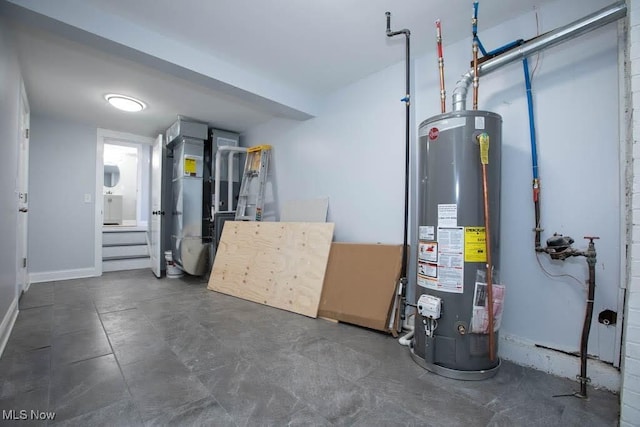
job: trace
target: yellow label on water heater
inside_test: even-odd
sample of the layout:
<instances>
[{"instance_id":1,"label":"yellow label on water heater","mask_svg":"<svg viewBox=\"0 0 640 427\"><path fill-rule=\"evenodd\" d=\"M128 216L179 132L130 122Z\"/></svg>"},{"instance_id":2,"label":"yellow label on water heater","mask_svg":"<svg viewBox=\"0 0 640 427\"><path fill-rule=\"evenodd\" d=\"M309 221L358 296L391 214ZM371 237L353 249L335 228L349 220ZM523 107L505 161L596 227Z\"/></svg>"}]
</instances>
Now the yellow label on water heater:
<instances>
[{"instance_id":1,"label":"yellow label on water heater","mask_svg":"<svg viewBox=\"0 0 640 427\"><path fill-rule=\"evenodd\" d=\"M464 250L464 262L486 262L486 238L485 227L465 227Z\"/></svg>"},{"instance_id":2,"label":"yellow label on water heater","mask_svg":"<svg viewBox=\"0 0 640 427\"><path fill-rule=\"evenodd\" d=\"M489 137L487 133L483 133L477 136L480 147L480 155L481 163L484 164L488 164L489 162Z\"/></svg>"}]
</instances>

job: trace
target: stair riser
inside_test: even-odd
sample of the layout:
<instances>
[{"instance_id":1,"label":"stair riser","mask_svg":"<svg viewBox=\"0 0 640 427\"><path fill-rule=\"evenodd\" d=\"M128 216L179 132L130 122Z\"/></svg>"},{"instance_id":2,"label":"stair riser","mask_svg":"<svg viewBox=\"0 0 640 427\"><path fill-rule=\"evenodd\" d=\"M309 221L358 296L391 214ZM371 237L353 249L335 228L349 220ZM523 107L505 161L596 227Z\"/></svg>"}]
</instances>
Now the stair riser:
<instances>
[{"instance_id":1,"label":"stair riser","mask_svg":"<svg viewBox=\"0 0 640 427\"><path fill-rule=\"evenodd\" d=\"M150 258L142 258L140 259L119 260L107 261L103 261L102 268L103 272L118 271L150 268Z\"/></svg>"},{"instance_id":2,"label":"stair riser","mask_svg":"<svg viewBox=\"0 0 640 427\"><path fill-rule=\"evenodd\" d=\"M116 246L104 247L102 252L103 258L118 256L120 257L139 256L148 256L149 254L147 246L146 245L124 246Z\"/></svg>"},{"instance_id":3,"label":"stair riser","mask_svg":"<svg viewBox=\"0 0 640 427\"><path fill-rule=\"evenodd\" d=\"M146 232L119 232L113 233L103 232L103 245L131 244L138 244L142 245L146 244Z\"/></svg>"}]
</instances>

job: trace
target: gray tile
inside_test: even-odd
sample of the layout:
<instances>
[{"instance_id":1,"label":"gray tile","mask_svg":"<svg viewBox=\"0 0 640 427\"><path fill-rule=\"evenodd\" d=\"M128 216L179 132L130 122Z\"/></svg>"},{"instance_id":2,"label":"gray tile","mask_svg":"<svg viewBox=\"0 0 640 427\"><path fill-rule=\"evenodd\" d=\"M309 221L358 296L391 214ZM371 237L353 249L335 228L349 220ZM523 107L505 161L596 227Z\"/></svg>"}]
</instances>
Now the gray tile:
<instances>
[{"instance_id":1,"label":"gray tile","mask_svg":"<svg viewBox=\"0 0 640 427\"><path fill-rule=\"evenodd\" d=\"M112 297L96 300L94 300L94 304L98 313L111 313L133 309L137 308L137 302L125 297Z\"/></svg>"},{"instance_id":2,"label":"gray tile","mask_svg":"<svg viewBox=\"0 0 640 427\"><path fill-rule=\"evenodd\" d=\"M207 331L202 326L185 315L185 314L178 313L176 314L167 314L155 317L154 319L150 321L159 335L165 339L169 339L190 331L198 331L204 335L208 335Z\"/></svg>"},{"instance_id":3,"label":"gray tile","mask_svg":"<svg viewBox=\"0 0 640 427\"><path fill-rule=\"evenodd\" d=\"M47 419L49 415L44 415L49 412L49 397L48 388L47 386L33 389L8 397L0 399L0 410L5 411L16 411L11 414L14 420L21 420L14 423L23 426L46 426L48 423ZM33 411L38 414L34 417ZM0 425L2 420L0 417Z\"/></svg>"},{"instance_id":4,"label":"gray tile","mask_svg":"<svg viewBox=\"0 0 640 427\"><path fill-rule=\"evenodd\" d=\"M498 413L494 415L494 416L489 422L486 427L512 427L517 425L517 423L513 420L503 414Z\"/></svg>"},{"instance_id":5,"label":"gray tile","mask_svg":"<svg viewBox=\"0 0 640 427\"><path fill-rule=\"evenodd\" d=\"M303 407L303 408L291 414L286 422L286 426L330 426L331 424L329 421L314 411L307 407Z\"/></svg>"},{"instance_id":6,"label":"gray tile","mask_svg":"<svg viewBox=\"0 0 640 427\"><path fill-rule=\"evenodd\" d=\"M22 352L51 346L53 310L53 306L45 306L21 310L19 313L12 331L6 348L8 352Z\"/></svg>"},{"instance_id":7,"label":"gray tile","mask_svg":"<svg viewBox=\"0 0 640 427\"><path fill-rule=\"evenodd\" d=\"M258 364L260 374L267 380L281 387L301 400L312 409L326 418L333 424L350 425L365 412L371 409L374 404L374 397L372 392L357 385L339 375L336 369L323 366L301 355L294 353L271 354Z\"/></svg>"},{"instance_id":8,"label":"gray tile","mask_svg":"<svg viewBox=\"0 0 640 427\"><path fill-rule=\"evenodd\" d=\"M464 425L485 425L494 417L494 411L459 395L457 388L464 381L458 381L447 388L443 388L429 381L430 377L420 377L413 375L401 375L391 378L384 371L388 365L381 369L374 371L368 376L357 381L363 388L374 391L376 402L390 402L416 418L428 420L429 424L436 426ZM436 419L431 416L435 413L440 414ZM397 362L404 366L406 362Z\"/></svg>"},{"instance_id":9,"label":"gray tile","mask_svg":"<svg viewBox=\"0 0 640 427\"><path fill-rule=\"evenodd\" d=\"M33 350L47 348L51 347L51 331L41 331L35 330L30 333L28 332L17 331L15 327L7 343L5 353L20 353Z\"/></svg>"},{"instance_id":10,"label":"gray tile","mask_svg":"<svg viewBox=\"0 0 640 427\"><path fill-rule=\"evenodd\" d=\"M108 355L54 368L51 387L51 407L57 414L56 420L61 421L79 416L105 407L119 401L131 399L126 387L124 380L113 355Z\"/></svg>"},{"instance_id":11,"label":"gray tile","mask_svg":"<svg viewBox=\"0 0 640 427\"><path fill-rule=\"evenodd\" d=\"M559 421L559 425L566 426L595 427L602 427L607 426L614 427L618 425L617 418L613 420L601 417L598 413L590 413L582 410L582 411L573 409L565 408Z\"/></svg>"},{"instance_id":12,"label":"gray tile","mask_svg":"<svg viewBox=\"0 0 640 427\"><path fill-rule=\"evenodd\" d=\"M354 350L349 347L342 344L329 341L323 338L313 338L296 346L296 350L303 355L321 365L327 367L333 367L344 377L354 381L367 375L380 366L380 362L368 354Z\"/></svg>"},{"instance_id":13,"label":"gray tile","mask_svg":"<svg viewBox=\"0 0 640 427\"><path fill-rule=\"evenodd\" d=\"M417 418L411 415L392 402L384 402L378 405L373 409L365 413L354 422L353 426L363 427L376 426L401 426L414 427L421 426L428 427L434 425L429 423L429 418Z\"/></svg>"},{"instance_id":14,"label":"gray tile","mask_svg":"<svg viewBox=\"0 0 640 427\"><path fill-rule=\"evenodd\" d=\"M74 306L78 307L83 306L88 308L93 306L93 302L90 291L81 283L76 283L56 282L54 285L54 302L56 306Z\"/></svg>"},{"instance_id":15,"label":"gray tile","mask_svg":"<svg viewBox=\"0 0 640 427\"><path fill-rule=\"evenodd\" d=\"M235 427L236 425L232 418L222 406L210 396L203 399L174 407L168 407L162 408L150 418L146 421L145 425L150 426L169 426L173 425L188 426L206 426Z\"/></svg>"},{"instance_id":16,"label":"gray tile","mask_svg":"<svg viewBox=\"0 0 640 427\"><path fill-rule=\"evenodd\" d=\"M196 377L190 375L190 371L171 353L167 355L156 355L121 367L132 395L144 421L149 420L161 411L170 408L175 408L207 397L209 393Z\"/></svg>"},{"instance_id":17,"label":"gray tile","mask_svg":"<svg viewBox=\"0 0 640 427\"><path fill-rule=\"evenodd\" d=\"M53 316L53 306L43 306L41 307L37 307L20 310L14 326L13 330L18 332L41 331L51 331L51 324Z\"/></svg>"},{"instance_id":18,"label":"gray tile","mask_svg":"<svg viewBox=\"0 0 640 427\"><path fill-rule=\"evenodd\" d=\"M53 335L55 336L87 329L102 328L100 319L94 307L59 306L54 308L53 315Z\"/></svg>"},{"instance_id":19,"label":"gray tile","mask_svg":"<svg viewBox=\"0 0 640 427\"><path fill-rule=\"evenodd\" d=\"M167 315L187 312L196 307L199 303L198 297L190 294L182 294L179 293L151 299L146 299L138 304L138 308L146 314L148 318L153 319Z\"/></svg>"},{"instance_id":20,"label":"gray tile","mask_svg":"<svg viewBox=\"0 0 640 427\"><path fill-rule=\"evenodd\" d=\"M50 348L36 350L20 353L11 353L7 354L0 359L0 397L5 397L12 396L38 388L48 388L50 379Z\"/></svg>"},{"instance_id":21,"label":"gray tile","mask_svg":"<svg viewBox=\"0 0 640 427\"><path fill-rule=\"evenodd\" d=\"M241 357L238 353L222 344L218 340L202 330L187 330L180 334L166 340L168 346L177 356L180 361L193 373L198 373L210 370L214 370L220 367L236 361Z\"/></svg>"},{"instance_id":22,"label":"gray tile","mask_svg":"<svg viewBox=\"0 0 640 427\"><path fill-rule=\"evenodd\" d=\"M49 425L62 426L103 426L140 427L144 425L141 419L138 411L133 402L126 400L121 400L114 403L76 417L61 421L54 421Z\"/></svg>"},{"instance_id":23,"label":"gray tile","mask_svg":"<svg viewBox=\"0 0 640 427\"><path fill-rule=\"evenodd\" d=\"M141 311L136 308L126 310L104 313L100 315L105 330L109 335L118 333L136 331L144 331L149 332L153 331L153 327Z\"/></svg>"},{"instance_id":24,"label":"gray tile","mask_svg":"<svg viewBox=\"0 0 640 427\"><path fill-rule=\"evenodd\" d=\"M53 305L53 282L49 282L45 283L32 284L29 288L27 292L22 295L19 302L19 306L20 310L31 308Z\"/></svg>"},{"instance_id":25,"label":"gray tile","mask_svg":"<svg viewBox=\"0 0 640 427\"><path fill-rule=\"evenodd\" d=\"M171 351L166 342L154 331L150 332L137 330L109 334L109 339L115 355L121 365L127 365L151 357L155 357L159 354L164 354L171 355Z\"/></svg>"},{"instance_id":26,"label":"gray tile","mask_svg":"<svg viewBox=\"0 0 640 427\"><path fill-rule=\"evenodd\" d=\"M258 367L242 359L225 366L199 375L198 377L216 399L228 412L238 426L267 425L284 425L299 411L306 409L306 405L282 387L267 379L262 375Z\"/></svg>"},{"instance_id":27,"label":"gray tile","mask_svg":"<svg viewBox=\"0 0 640 427\"><path fill-rule=\"evenodd\" d=\"M98 326L91 329L86 329L57 336L54 341L52 347L52 362L53 366L72 363L112 353L109 343L102 327Z\"/></svg>"},{"instance_id":28,"label":"gray tile","mask_svg":"<svg viewBox=\"0 0 640 427\"><path fill-rule=\"evenodd\" d=\"M561 426L560 422L563 411L563 405L552 398L537 400L531 400L520 394L515 400L521 401L517 404L506 403L496 400L488 406L503 415L507 417L517 425L546 426Z\"/></svg>"}]
</instances>

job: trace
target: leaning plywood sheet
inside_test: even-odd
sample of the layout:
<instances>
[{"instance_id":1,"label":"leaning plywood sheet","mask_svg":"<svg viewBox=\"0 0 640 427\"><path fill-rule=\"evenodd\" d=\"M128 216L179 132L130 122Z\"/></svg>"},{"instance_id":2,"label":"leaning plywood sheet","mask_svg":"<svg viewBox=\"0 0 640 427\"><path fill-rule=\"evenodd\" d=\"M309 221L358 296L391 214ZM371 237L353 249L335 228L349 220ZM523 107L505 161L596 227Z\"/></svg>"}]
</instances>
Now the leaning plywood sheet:
<instances>
[{"instance_id":1,"label":"leaning plywood sheet","mask_svg":"<svg viewBox=\"0 0 640 427\"><path fill-rule=\"evenodd\" d=\"M396 286L400 275L402 256L402 245L338 243L333 243L331 249L319 311L317 315L382 331L388 331L389 317L394 298Z\"/></svg>"},{"instance_id":2,"label":"leaning plywood sheet","mask_svg":"<svg viewBox=\"0 0 640 427\"><path fill-rule=\"evenodd\" d=\"M209 280L208 289L312 317L317 315L334 228L334 223L228 222L225 225L215 258L212 273Z\"/></svg>"}]
</instances>

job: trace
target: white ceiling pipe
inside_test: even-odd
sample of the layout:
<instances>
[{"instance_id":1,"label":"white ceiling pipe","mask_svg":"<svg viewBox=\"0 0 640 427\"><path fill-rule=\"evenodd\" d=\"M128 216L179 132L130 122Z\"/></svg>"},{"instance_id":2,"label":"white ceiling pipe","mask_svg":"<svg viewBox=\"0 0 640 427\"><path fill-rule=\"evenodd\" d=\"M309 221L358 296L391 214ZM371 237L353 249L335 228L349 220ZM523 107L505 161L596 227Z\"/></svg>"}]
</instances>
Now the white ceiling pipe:
<instances>
[{"instance_id":1,"label":"white ceiling pipe","mask_svg":"<svg viewBox=\"0 0 640 427\"><path fill-rule=\"evenodd\" d=\"M526 42L522 45L486 61L479 65L479 75L484 76L506 65L568 40L572 39L615 21L625 16L627 12L626 3L622 1L609 6L578 20L537 37ZM472 67L458 82L453 93L452 102L453 111L461 111L466 109L466 100L469 88L474 76L474 71Z\"/></svg>"}]
</instances>

